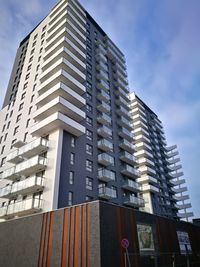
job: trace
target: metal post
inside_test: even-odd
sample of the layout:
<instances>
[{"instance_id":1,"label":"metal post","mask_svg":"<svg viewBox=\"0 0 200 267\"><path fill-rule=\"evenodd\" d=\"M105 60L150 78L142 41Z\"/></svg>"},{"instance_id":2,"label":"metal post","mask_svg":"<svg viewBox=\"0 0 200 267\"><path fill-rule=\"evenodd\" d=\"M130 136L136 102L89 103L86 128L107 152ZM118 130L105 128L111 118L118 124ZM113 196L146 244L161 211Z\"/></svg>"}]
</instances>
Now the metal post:
<instances>
[{"instance_id":1,"label":"metal post","mask_svg":"<svg viewBox=\"0 0 200 267\"><path fill-rule=\"evenodd\" d=\"M126 252L128 264L128 267L131 267L130 260L128 252L128 249L126 247Z\"/></svg>"},{"instance_id":2,"label":"metal post","mask_svg":"<svg viewBox=\"0 0 200 267\"><path fill-rule=\"evenodd\" d=\"M127 266L126 253L124 253L124 257L125 267L127 267Z\"/></svg>"},{"instance_id":3,"label":"metal post","mask_svg":"<svg viewBox=\"0 0 200 267\"><path fill-rule=\"evenodd\" d=\"M175 254L172 254L172 267L175 267Z\"/></svg>"}]
</instances>

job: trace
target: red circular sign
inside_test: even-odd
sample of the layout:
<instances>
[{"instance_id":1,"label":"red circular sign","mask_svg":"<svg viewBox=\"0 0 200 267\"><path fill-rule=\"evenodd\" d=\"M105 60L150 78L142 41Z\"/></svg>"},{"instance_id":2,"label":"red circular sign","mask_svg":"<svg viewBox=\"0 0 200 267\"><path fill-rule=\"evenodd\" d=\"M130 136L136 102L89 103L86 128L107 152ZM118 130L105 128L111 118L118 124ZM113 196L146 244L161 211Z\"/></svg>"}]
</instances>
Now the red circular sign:
<instances>
[{"instance_id":1,"label":"red circular sign","mask_svg":"<svg viewBox=\"0 0 200 267\"><path fill-rule=\"evenodd\" d=\"M126 249L127 248L129 247L129 240L125 238L123 240L122 238L121 245L122 247Z\"/></svg>"}]
</instances>

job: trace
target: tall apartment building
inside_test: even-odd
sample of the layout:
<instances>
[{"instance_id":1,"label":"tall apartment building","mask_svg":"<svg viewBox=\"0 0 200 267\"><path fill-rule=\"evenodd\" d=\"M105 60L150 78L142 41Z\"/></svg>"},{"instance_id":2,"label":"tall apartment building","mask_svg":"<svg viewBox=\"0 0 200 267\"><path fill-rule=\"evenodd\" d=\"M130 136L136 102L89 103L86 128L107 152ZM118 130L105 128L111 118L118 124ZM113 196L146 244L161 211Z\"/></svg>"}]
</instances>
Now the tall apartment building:
<instances>
[{"instance_id":1,"label":"tall apartment building","mask_svg":"<svg viewBox=\"0 0 200 267\"><path fill-rule=\"evenodd\" d=\"M136 159L133 155L135 147L132 143L132 129L130 121L127 74L124 55L97 24L77 0L60 0L40 24L20 43L16 57L0 117L0 166L1 184L0 195L1 199L0 218L6 219L42 211L47 211L100 198L119 204L127 205L137 208L144 206L144 200L139 197L140 187L136 180L139 176Z\"/></svg>"},{"instance_id":2,"label":"tall apartment building","mask_svg":"<svg viewBox=\"0 0 200 267\"><path fill-rule=\"evenodd\" d=\"M191 204L184 202L189 199L189 196L185 194L188 188L184 186L185 180L180 177L184 174L180 171L182 167L180 164L176 164L181 160L177 157L178 153L176 146L167 147L163 126L157 115L134 93L130 93L130 104L132 119L132 123L135 142L137 149L135 155L138 159L139 169L141 176L136 180L142 184L142 196L145 201L145 206L142 210L155 214L171 217L188 219L190 217L194 214L186 210L191 207Z\"/></svg>"}]
</instances>

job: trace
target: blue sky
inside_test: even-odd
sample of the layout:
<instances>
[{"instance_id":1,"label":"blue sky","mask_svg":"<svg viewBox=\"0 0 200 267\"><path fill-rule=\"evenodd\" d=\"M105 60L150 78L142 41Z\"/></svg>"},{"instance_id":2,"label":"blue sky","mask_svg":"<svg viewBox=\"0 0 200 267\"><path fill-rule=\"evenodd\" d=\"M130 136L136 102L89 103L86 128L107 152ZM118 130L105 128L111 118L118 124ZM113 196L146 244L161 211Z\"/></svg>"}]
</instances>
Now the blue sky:
<instances>
[{"instance_id":1,"label":"blue sky","mask_svg":"<svg viewBox=\"0 0 200 267\"><path fill-rule=\"evenodd\" d=\"M175 142L178 146L193 208L196 217L200 217L200 111L200 36L198 28L200 24L200 0L194 0L106 0L80 0L83 5L111 38L119 46L126 56L127 62L130 89L135 91L159 116L164 125L169 146ZM2 105L3 99L17 48L19 43L48 12L57 0L7 0L1 2L0 27L0 106Z\"/></svg>"}]
</instances>

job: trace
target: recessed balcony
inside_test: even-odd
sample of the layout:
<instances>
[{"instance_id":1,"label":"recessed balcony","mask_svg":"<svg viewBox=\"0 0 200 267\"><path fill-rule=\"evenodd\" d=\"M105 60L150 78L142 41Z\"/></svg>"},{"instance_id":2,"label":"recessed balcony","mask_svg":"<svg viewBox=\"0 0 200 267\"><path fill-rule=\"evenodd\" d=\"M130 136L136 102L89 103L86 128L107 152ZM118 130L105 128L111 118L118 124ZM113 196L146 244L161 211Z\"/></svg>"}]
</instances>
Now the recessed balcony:
<instances>
[{"instance_id":1,"label":"recessed balcony","mask_svg":"<svg viewBox=\"0 0 200 267\"><path fill-rule=\"evenodd\" d=\"M133 141L133 135L131 131L123 127L122 126L119 130L118 135L121 136L121 137L126 139L130 141Z\"/></svg>"},{"instance_id":2,"label":"recessed balcony","mask_svg":"<svg viewBox=\"0 0 200 267\"><path fill-rule=\"evenodd\" d=\"M102 112L109 113L111 111L111 107L109 105L102 101L101 103L97 105L97 109Z\"/></svg>"},{"instance_id":3,"label":"recessed balcony","mask_svg":"<svg viewBox=\"0 0 200 267\"><path fill-rule=\"evenodd\" d=\"M139 183L144 184L150 183L154 184L158 184L158 183L157 179L149 175L141 175L137 180Z\"/></svg>"},{"instance_id":4,"label":"recessed balcony","mask_svg":"<svg viewBox=\"0 0 200 267\"><path fill-rule=\"evenodd\" d=\"M97 98L102 101L108 102L110 99L109 93L108 95L104 90L99 90L97 94Z\"/></svg>"},{"instance_id":5,"label":"recessed balcony","mask_svg":"<svg viewBox=\"0 0 200 267\"><path fill-rule=\"evenodd\" d=\"M78 122L83 121L81 120L85 119L85 112L75 106L68 101L61 97L58 97L54 99L47 104L38 109L34 114L34 119L39 121L43 120L49 116L57 112L63 113L72 119Z\"/></svg>"},{"instance_id":6,"label":"recessed balcony","mask_svg":"<svg viewBox=\"0 0 200 267\"><path fill-rule=\"evenodd\" d=\"M109 125L107 126L111 125L111 121L112 121L110 116L109 116L104 113L100 114L98 114L97 119L98 122L102 124Z\"/></svg>"},{"instance_id":7,"label":"recessed balcony","mask_svg":"<svg viewBox=\"0 0 200 267\"><path fill-rule=\"evenodd\" d=\"M53 131L59 128L61 128L66 131L76 136L80 136L84 134L85 134L85 127L83 126L79 123L66 116L59 112L57 112L52 115L48 117L40 122L36 123L32 128L31 130L31 134L34 136L45 136L52 132Z\"/></svg>"},{"instance_id":8,"label":"recessed balcony","mask_svg":"<svg viewBox=\"0 0 200 267\"><path fill-rule=\"evenodd\" d=\"M130 196L126 196L124 199L124 204L128 206L140 208L138 207L144 207L144 199L137 197L133 195L128 195Z\"/></svg>"},{"instance_id":9,"label":"recessed balcony","mask_svg":"<svg viewBox=\"0 0 200 267\"><path fill-rule=\"evenodd\" d=\"M70 87L73 90L79 94L82 95L86 90L85 86L78 81L68 73L67 72L63 70L59 70L58 72L41 84L38 89L39 93L41 94L45 92L50 89L58 83L60 82L65 84L65 85Z\"/></svg>"},{"instance_id":10,"label":"recessed balcony","mask_svg":"<svg viewBox=\"0 0 200 267\"><path fill-rule=\"evenodd\" d=\"M99 135L105 138L112 137L112 130L109 128L103 125L104 126L99 127L97 130L98 135Z\"/></svg>"},{"instance_id":11,"label":"recessed balcony","mask_svg":"<svg viewBox=\"0 0 200 267\"><path fill-rule=\"evenodd\" d=\"M98 163L105 166L114 165L114 158L106 153L101 153L103 154L99 154L98 157Z\"/></svg>"},{"instance_id":12,"label":"recessed balcony","mask_svg":"<svg viewBox=\"0 0 200 267\"><path fill-rule=\"evenodd\" d=\"M125 151L129 151L128 152L133 154L136 150L136 149L135 145L125 139L123 139L121 143L120 142L119 147L125 150Z\"/></svg>"},{"instance_id":13,"label":"recessed balcony","mask_svg":"<svg viewBox=\"0 0 200 267\"><path fill-rule=\"evenodd\" d=\"M63 83L59 83L57 84L46 92L39 96L36 100L36 105L39 106L43 106L56 98L60 96L74 105L78 108L85 106L86 102L86 100Z\"/></svg>"},{"instance_id":14,"label":"recessed balcony","mask_svg":"<svg viewBox=\"0 0 200 267\"><path fill-rule=\"evenodd\" d=\"M108 151L112 151L113 149L113 144L109 141L105 139L102 139L97 142L97 147L102 150L107 152Z\"/></svg>"},{"instance_id":15,"label":"recessed balcony","mask_svg":"<svg viewBox=\"0 0 200 267\"><path fill-rule=\"evenodd\" d=\"M122 185L122 188L133 192L137 192L141 191L141 185L138 183L129 179L128 179L124 180L124 181Z\"/></svg>"},{"instance_id":16,"label":"recessed balcony","mask_svg":"<svg viewBox=\"0 0 200 267\"><path fill-rule=\"evenodd\" d=\"M125 151L124 151L122 152L121 152L119 157L122 161L134 166L135 165L139 164L138 163L138 162L135 156Z\"/></svg>"},{"instance_id":17,"label":"recessed balcony","mask_svg":"<svg viewBox=\"0 0 200 267\"><path fill-rule=\"evenodd\" d=\"M109 92L110 89L109 84L102 80L99 80L97 83L97 88L100 89L104 90L108 92Z\"/></svg>"},{"instance_id":18,"label":"recessed balcony","mask_svg":"<svg viewBox=\"0 0 200 267\"><path fill-rule=\"evenodd\" d=\"M144 192L148 192L159 193L159 189L156 187L152 185L144 184L142 186L142 191Z\"/></svg>"},{"instance_id":19,"label":"recessed balcony","mask_svg":"<svg viewBox=\"0 0 200 267\"><path fill-rule=\"evenodd\" d=\"M122 174L132 178L138 178L140 175L139 171L131 166L126 164L124 165L123 166L123 167L121 171Z\"/></svg>"},{"instance_id":20,"label":"recessed balcony","mask_svg":"<svg viewBox=\"0 0 200 267\"><path fill-rule=\"evenodd\" d=\"M104 169L98 169L98 179L105 182L115 181L116 177L115 174L116 173L107 169L102 168Z\"/></svg>"},{"instance_id":21,"label":"recessed balcony","mask_svg":"<svg viewBox=\"0 0 200 267\"><path fill-rule=\"evenodd\" d=\"M34 198L27 199L22 201L16 202L12 204L9 204L7 210L7 214L6 212L7 217L22 216L27 215L38 212L42 210L42 206L43 202L41 199L34 197L36 198L32 197Z\"/></svg>"},{"instance_id":22,"label":"recessed balcony","mask_svg":"<svg viewBox=\"0 0 200 267\"><path fill-rule=\"evenodd\" d=\"M101 186L103 187L99 187L99 197L105 199L109 200L110 199L118 197L116 195L116 191L111 188L110 188L106 186Z\"/></svg>"}]
</instances>

